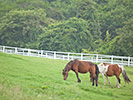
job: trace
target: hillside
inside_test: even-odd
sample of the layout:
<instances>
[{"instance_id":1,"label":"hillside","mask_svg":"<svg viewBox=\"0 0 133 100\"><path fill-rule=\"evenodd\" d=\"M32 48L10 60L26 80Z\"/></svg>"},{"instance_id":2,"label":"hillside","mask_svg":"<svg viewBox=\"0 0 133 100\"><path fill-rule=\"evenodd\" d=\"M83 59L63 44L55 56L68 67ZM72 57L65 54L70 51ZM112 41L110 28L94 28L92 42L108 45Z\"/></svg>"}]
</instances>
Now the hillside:
<instances>
[{"instance_id":1,"label":"hillside","mask_svg":"<svg viewBox=\"0 0 133 100\"><path fill-rule=\"evenodd\" d=\"M109 78L111 82L111 86L105 85L107 86L102 85L104 84L103 79L101 75L99 75L99 86L97 87L93 87L91 86L91 82L89 82L89 73L85 74L79 74L79 78L80 77L82 82L81 83L77 83L77 81L75 73L71 71L70 70L68 78L65 82L63 79L62 73L62 69L64 68L68 61L59 60L49 59L35 57L19 56L21 55L10 54L0 53L0 96L1 100L19 100L17 99L24 100L69 100L99 100L129 100L133 99L133 93L132 95L133 89L133 85L132 81L129 85L124 83L124 81L122 77L122 75L120 75L122 87L118 89L118 88L114 87L116 83L117 82L115 77L111 77ZM133 68L131 67L125 67L125 68L130 79L133 80Z\"/></svg>"}]
</instances>

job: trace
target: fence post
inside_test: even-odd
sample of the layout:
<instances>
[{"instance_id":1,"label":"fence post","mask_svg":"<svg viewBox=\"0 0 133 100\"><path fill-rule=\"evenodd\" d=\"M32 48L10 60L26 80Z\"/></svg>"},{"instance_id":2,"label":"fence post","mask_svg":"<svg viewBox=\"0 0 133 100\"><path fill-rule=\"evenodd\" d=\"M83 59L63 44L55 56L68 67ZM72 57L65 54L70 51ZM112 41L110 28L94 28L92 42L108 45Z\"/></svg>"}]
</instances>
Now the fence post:
<instances>
[{"instance_id":1,"label":"fence post","mask_svg":"<svg viewBox=\"0 0 133 100\"><path fill-rule=\"evenodd\" d=\"M122 59L122 66L123 64L123 57Z\"/></svg>"},{"instance_id":2,"label":"fence post","mask_svg":"<svg viewBox=\"0 0 133 100\"><path fill-rule=\"evenodd\" d=\"M93 62L93 57L91 57L91 62Z\"/></svg>"},{"instance_id":3,"label":"fence post","mask_svg":"<svg viewBox=\"0 0 133 100\"><path fill-rule=\"evenodd\" d=\"M99 62L104 62L102 60L102 56L101 58L101 61Z\"/></svg>"},{"instance_id":4,"label":"fence post","mask_svg":"<svg viewBox=\"0 0 133 100\"><path fill-rule=\"evenodd\" d=\"M45 51L46 53L46 58L48 56L47 51Z\"/></svg>"},{"instance_id":5,"label":"fence post","mask_svg":"<svg viewBox=\"0 0 133 100\"><path fill-rule=\"evenodd\" d=\"M24 48L23 50L23 56L24 54Z\"/></svg>"},{"instance_id":6,"label":"fence post","mask_svg":"<svg viewBox=\"0 0 133 100\"><path fill-rule=\"evenodd\" d=\"M69 61L69 57L70 53L68 53L68 59Z\"/></svg>"},{"instance_id":7,"label":"fence post","mask_svg":"<svg viewBox=\"0 0 133 100\"><path fill-rule=\"evenodd\" d=\"M98 53L96 56L96 63L98 63Z\"/></svg>"},{"instance_id":8,"label":"fence post","mask_svg":"<svg viewBox=\"0 0 133 100\"><path fill-rule=\"evenodd\" d=\"M40 53L39 55L40 51L36 51L38 52L38 58L40 55Z\"/></svg>"},{"instance_id":9,"label":"fence post","mask_svg":"<svg viewBox=\"0 0 133 100\"><path fill-rule=\"evenodd\" d=\"M128 57L128 66L130 66L130 57Z\"/></svg>"},{"instance_id":10,"label":"fence post","mask_svg":"<svg viewBox=\"0 0 133 100\"><path fill-rule=\"evenodd\" d=\"M54 53L54 59L56 59L56 50Z\"/></svg>"},{"instance_id":11,"label":"fence post","mask_svg":"<svg viewBox=\"0 0 133 100\"><path fill-rule=\"evenodd\" d=\"M64 54L63 56L63 60L66 60L64 58Z\"/></svg>"},{"instance_id":12,"label":"fence post","mask_svg":"<svg viewBox=\"0 0 133 100\"><path fill-rule=\"evenodd\" d=\"M81 52L81 60L83 60L83 54Z\"/></svg>"},{"instance_id":13,"label":"fence post","mask_svg":"<svg viewBox=\"0 0 133 100\"><path fill-rule=\"evenodd\" d=\"M17 48L15 48L15 53L17 53Z\"/></svg>"},{"instance_id":14,"label":"fence post","mask_svg":"<svg viewBox=\"0 0 133 100\"><path fill-rule=\"evenodd\" d=\"M3 53L5 50L5 46L3 46Z\"/></svg>"},{"instance_id":15,"label":"fence post","mask_svg":"<svg viewBox=\"0 0 133 100\"><path fill-rule=\"evenodd\" d=\"M30 56L30 49L28 49L28 56Z\"/></svg>"},{"instance_id":16,"label":"fence post","mask_svg":"<svg viewBox=\"0 0 133 100\"><path fill-rule=\"evenodd\" d=\"M41 57L43 57L43 50L41 50Z\"/></svg>"},{"instance_id":17,"label":"fence post","mask_svg":"<svg viewBox=\"0 0 133 100\"><path fill-rule=\"evenodd\" d=\"M113 56L112 54L111 60L111 64L113 64Z\"/></svg>"}]
</instances>

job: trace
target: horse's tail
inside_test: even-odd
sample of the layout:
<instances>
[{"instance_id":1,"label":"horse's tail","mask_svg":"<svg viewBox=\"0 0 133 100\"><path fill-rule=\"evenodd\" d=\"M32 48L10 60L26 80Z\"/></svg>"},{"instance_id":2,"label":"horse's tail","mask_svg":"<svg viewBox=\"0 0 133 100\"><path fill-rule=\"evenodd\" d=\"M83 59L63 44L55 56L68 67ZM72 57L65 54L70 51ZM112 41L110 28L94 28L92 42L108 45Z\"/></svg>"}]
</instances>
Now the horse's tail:
<instances>
[{"instance_id":1,"label":"horse's tail","mask_svg":"<svg viewBox=\"0 0 133 100\"><path fill-rule=\"evenodd\" d=\"M126 84L127 82L129 85L129 81L130 83L131 81L128 77L126 71L123 66L120 66L119 64L120 69L121 67L123 77Z\"/></svg>"},{"instance_id":2,"label":"horse's tail","mask_svg":"<svg viewBox=\"0 0 133 100\"><path fill-rule=\"evenodd\" d=\"M96 73L95 71L96 75L95 79L98 80L99 70L97 65L95 63Z\"/></svg>"}]
</instances>

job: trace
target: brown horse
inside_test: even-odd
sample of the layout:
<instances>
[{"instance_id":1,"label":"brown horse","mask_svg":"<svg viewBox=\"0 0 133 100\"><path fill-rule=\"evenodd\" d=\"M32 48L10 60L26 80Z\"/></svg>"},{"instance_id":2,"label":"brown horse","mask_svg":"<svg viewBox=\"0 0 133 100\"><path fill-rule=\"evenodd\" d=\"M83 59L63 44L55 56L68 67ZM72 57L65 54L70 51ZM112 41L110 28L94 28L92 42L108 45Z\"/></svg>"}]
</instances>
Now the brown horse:
<instances>
[{"instance_id":1,"label":"brown horse","mask_svg":"<svg viewBox=\"0 0 133 100\"><path fill-rule=\"evenodd\" d=\"M93 81L92 86L94 86L94 78L96 81L96 86L98 86L98 74L99 76L98 66L95 64L91 62L85 61L80 61L76 59L75 60L71 60L65 67L63 70L63 73L62 73L64 77L64 80L66 80L68 75L68 72L71 70L75 72L79 83L80 82L82 81L79 79L78 72L81 73L85 73L90 72L90 75L93 80L92 79L92 83Z\"/></svg>"},{"instance_id":2,"label":"brown horse","mask_svg":"<svg viewBox=\"0 0 133 100\"><path fill-rule=\"evenodd\" d=\"M130 81L131 83L131 81L128 77L124 68L124 67L117 64L110 64L106 63L102 63L98 65L99 71L102 75L104 80L104 85L106 85L106 82L104 76L105 75L109 83L110 86L111 84L107 76L111 76L115 75L117 79L116 87L119 81L119 85L118 88L121 87L120 81L121 81L119 77L119 76L121 72L125 81L125 84L127 81L128 85Z\"/></svg>"}]
</instances>

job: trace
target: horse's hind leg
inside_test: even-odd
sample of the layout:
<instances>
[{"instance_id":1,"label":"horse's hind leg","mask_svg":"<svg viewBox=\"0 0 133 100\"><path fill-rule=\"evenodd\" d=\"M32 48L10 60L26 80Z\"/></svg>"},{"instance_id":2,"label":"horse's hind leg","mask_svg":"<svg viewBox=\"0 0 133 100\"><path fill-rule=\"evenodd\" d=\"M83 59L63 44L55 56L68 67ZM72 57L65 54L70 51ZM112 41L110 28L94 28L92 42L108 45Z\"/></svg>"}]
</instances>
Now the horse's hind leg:
<instances>
[{"instance_id":1,"label":"horse's hind leg","mask_svg":"<svg viewBox=\"0 0 133 100\"><path fill-rule=\"evenodd\" d=\"M109 83L110 86L111 84L107 76L106 77Z\"/></svg>"},{"instance_id":2,"label":"horse's hind leg","mask_svg":"<svg viewBox=\"0 0 133 100\"><path fill-rule=\"evenodd\" d=\"M116 85L114 86L117 87L119 81L119 85L118 88L122 87L121 86L120 82L120 78L118 78L117 81Z\"/></svg>"},{"instance_id":3,"label":"horse's hind leg","mask_svg":"<svg viewBox=\"0 0 133 100\"><path fill-rule=\"evenodd\" d=\"M118 84L118 79L117 82L115 86L116 88Z\"/></svg>"},{"instance_id":4,"label":"horse's hind leg","mask_svg":"<svg viewBox=\"0 0 133 100\"><path fill-rule=\"evenodd\" d=\"M116 87L119 81L119 85L118 88L122 87L121 86L120 80L121 81L119 77L120 76L116 76L117 80Z\"/></svg>"},{"instance_id":5,"label":"horse's hind leg","mask_svg":"<svg viewBox=\"0 0 133 100\"><path fill-rule=\"evenodd\" d=\"M122 87L121 86L120 81L121 81L119 77L118 79L119 84L118 88Z\"/></svg>"},{"instance_id":6,"label":"horse's hind leg","mask_svg":"<svg viewBox=\"0 0 133 100\"><path fill-rule=\"evenodd\" d=\"M98 80L99 72L98 75L96 77L96 86L98 86Z\"/></svg>"}]
</instances>

